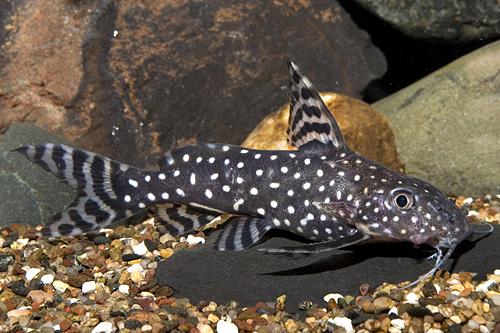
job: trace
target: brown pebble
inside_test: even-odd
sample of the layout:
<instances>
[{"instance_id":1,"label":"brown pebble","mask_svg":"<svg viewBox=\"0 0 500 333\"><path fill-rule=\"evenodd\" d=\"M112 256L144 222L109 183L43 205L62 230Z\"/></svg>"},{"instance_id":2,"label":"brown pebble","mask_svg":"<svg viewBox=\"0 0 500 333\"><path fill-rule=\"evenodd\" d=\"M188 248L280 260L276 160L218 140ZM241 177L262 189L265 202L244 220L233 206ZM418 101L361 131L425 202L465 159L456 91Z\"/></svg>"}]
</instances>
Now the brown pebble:
<instances>
[{"instance_id":1,"label":"brown pebble","mask_svg":"<svg viewBox=\"0 0 500 333\"><path fill-rule=\"evenodd\" d=\"M373 313L375 310L373 303L373 300L371 296L358 296L355 301L357 306L359 306L364 312L369 313Z\"/></svg>"},{"instance_id":2,"label":"brown pebble","mask_svg":"<svg viewBox=\"0 0 500 333\"><path fill-rule=\"evenodd\" d=\"M373 304L376 313L384 312L390 309L394 304L394 302L390 297L386 296L382 296L374 299Z\"/></svg>"},{"instance_id":3,"label":"brown pebble","mask_svg":"<svg viewBox=\"0 0 500 333\"><path fill-rule=\"evenodd\" d=\"M381 327L381 323L378 320L371 318L367 320L366 320L363 325L366 329L370 331L374 331L380 328Z\"/></svg>"},{"instance_id":4,"label":"brown pebble","mask_svg":"<svg viewBox=\"0 0 500 333\"><path fill-rule=\"evenodd\" d=\"M72 325L72 322L70 320L66 319L63 320L59 323L61 331L64 332L68 330Z\"/></svg>"},{"instance_id":5,"label":"brown pebble","mask_svg":"<svg viewBox=\"0 0 500 333\"><path fill-rule=\"evenodd\" d=\"M81 304L75 304L71 306L71 312L77 315L81 315L87 312L87 311L83 305Z\"/></svg>"},{"instance_id":6,"label":"brown pebble","mask_svg":"<svg viewBox=\"0 0 500 333\"><path fill-rule=\"evenodd\" d=\"M437 313L433 315L433 318L435 322L442 322L445 318L441 313Z\"/></svg>"}]
</instances>

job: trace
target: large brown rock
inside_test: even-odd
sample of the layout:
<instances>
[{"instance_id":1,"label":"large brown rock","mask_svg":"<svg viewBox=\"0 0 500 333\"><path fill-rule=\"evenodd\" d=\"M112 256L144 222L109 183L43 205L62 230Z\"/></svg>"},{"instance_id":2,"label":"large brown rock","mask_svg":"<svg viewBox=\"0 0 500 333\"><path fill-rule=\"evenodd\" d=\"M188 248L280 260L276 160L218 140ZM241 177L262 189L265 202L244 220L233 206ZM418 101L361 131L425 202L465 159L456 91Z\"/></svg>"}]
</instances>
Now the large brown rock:
<instances>
[{"instance_id":1,"label":"large brown rock","mask_svg":"<svg viewBox=\"0 0 500 333\"><path fill-rule=\"evenodd\" d=\"M34 1L10 0L8 4L8 14L0 14L2 46L0 92L0 133L14 122L30 122L64 136L74 144L140 166L155 164L159 154L177 144L195 141L240 143L260 120L287 101L285 59L289 55L307 71L318 87L357 96L371 80L381 76L387 67L383 56L370 42L368 35L357 27L338 3L332 0L302 1L245 1L241 0L163 1L138 2L130 0L64 1Z\"/></svg>"},{"instance_id":2,"label":"large brown rock","mask_svg":"<svg viewBox=\"0 0 500 333\"><path fill-rule=\"evenodd\" d=\"M393 133L386 118L367 104L359 100L343 95L332 93L320 93L322 98L338 122L348 144L353 150L366 157L379 162L395 170L403 171L403 164L399 158L396 148ZM285 104L280 110L266 117L246 139L242 145L246 147L258 149L278 150L295 149L287 144L286 130L288 126L289 106Z\"/></svg>"}]
</instances>

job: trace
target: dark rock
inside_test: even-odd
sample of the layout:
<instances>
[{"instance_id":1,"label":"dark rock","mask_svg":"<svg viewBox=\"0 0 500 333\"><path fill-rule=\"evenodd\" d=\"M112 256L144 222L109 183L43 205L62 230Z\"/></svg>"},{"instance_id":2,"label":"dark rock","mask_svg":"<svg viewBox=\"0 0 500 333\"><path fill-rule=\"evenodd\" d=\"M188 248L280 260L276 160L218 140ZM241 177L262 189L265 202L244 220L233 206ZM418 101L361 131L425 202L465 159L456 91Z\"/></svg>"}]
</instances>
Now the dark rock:
<instances>
[{"instance_id":1,"label":"dark rock","mask_svg":"<svg viewBox=\"0 0 500 333\"><path fill-rule=\"evenodd\" d=\"M25 297L28 295L29 291L29 289L25 286L24 281L20 280L13 281L10 285L11 290L17 295Z\"/></svg>"},{"instance_id":2,"label":"dark rock","mask_svg":"<svg viewBox=\"0 0 500 333\"><path fill-rule=\"evenodd\" d=\"M154 252L152 251L157 250L157 246L156 243L149 239L145 239L147 240L144 240L144 243L146 247L149 250L147 251Z\"/></svg>"},{"instance_id":3,"label":"dark rock","mask_svg":"<svg viewBox=\"0 0 500 333\"><path fill-rule=\"evenodd\" d=\"M98 235L92 239L95 244L98 245L108 244L111 243L111 239L107 237L102 235Z\"/></svg>"},{"instance_id":4,"label":"dark rock","mask_svg":"<svg viewBox=\"0 0 500 333\"><path fill-rule=\"evenodd\" d=\"M500 105L498 101L500 94L500 56L500 41L496 41L457 60L402 90L374 104L374 108L387 116L394 132L398 151L408 174L429 181L445 192L469 196L500 192L500 173L498 169L500 158Z\"/></svg>"},{"instance_id":5,"label":"dark rock","mask_svg":"<svg viewBox=\"0 0 500 333\"><path fill-rule=\"evenodd\" d=\"M356 295L360 284L365 283L375 286L383 282L398 282L408 280L413 280L430 269L433 264L420 260L427 255L407 244L378 244L358 246L351 249L320 254L308 257L271 255L256 251L260 247L278 247L292 245L299 242L280 237L274 237L255 247L245 251L235 252L216 251L212 249L219 230L209 236L205 245L178 252L168 259L159 263L156 273L156 278L160 285L166 285L174 289L174 297L187 297L194 303L204 299L211 299L221 305L235 299L242 306L252 306L258 301L274 301L279 295L287 294L286 307L295 312L298 304L305 298L324 307L323 295L334 292ZM490 273L497 268L498 244L500 240L500 226L495 226L495 233L475 243L464 241L444 266L448 271L453 265L453 271L468 271L478 273L477 278L484 278L485 273Z\"/></svg>"},{"instance_id":6,"label":"dark rock","mask_svg":"<svg viewBox=\"0 0 500 333\"><path fill-rule=\"evenodd\" d=\"M437 294L437 291L433 283L427 283L423 286L422 291L422 292L425 297L431 297Z\"/></svg>"},{"instance_id":7,"label":"dark rock","mask_svg":"<svg viewBox=\"0 0 500 333\"><path fill-rule=\"evenodd\" d=\"M467 41L484 38L492 38L500 35L500 6L497 0L469 0L465 1L445 0L438 1L430 0L422 0L418 1L406 0L393 1L387 0L355 0L361 5L399 30L412 37L427 39L442 39L456 41Z\"/></svg>"},{"instance_id":8,"label":"dark rock","mask_svg":"<svg viewBox=\"0 0 500 333\"><path fill-rule=\"evenodd\" d=\"M15 259L14 256L13 256L9 254L0 254L0 272L7 272L9 265L13 263Z\"/></svg>"},{"instance_id":9,"label":"dark rock","mask_svg":"<svg viewBox=\"0 0 500 333\"><path fill-rule=\"evenodd\" d=\"M91 278L85 274L81 273L76 273L78 274L70 274L68 277L68 284L76 288L81 288L84 282L86 282L92 280L92 278Z\"/></svg>"},{"instance_id":10,"label":"dark rock","mask_svg":"<svg viewBox=\"0 0 500 333\"><path fill-rule=\"evenodd\" d=\"M2 191L0 191L0 227L14 223L28 223L33 225L40 224L48 220L51 216L60 211L70 204L76 193L66 185L59 182L55 176L48 173L41 168L29 162L20 154L10 151L24 144L49 142L58 143L67 143L66 141L52 135L39 128L26 124L17 124L10 127L0 144L0 184L2 184Z\"/></svg>"},{"instance_id":11,"label":"dark rock","mask_svg":"<svg viewBox=\"0 0 500 333\"><path fill-rule=\"evenodd\" d=\"M133 319L125 321L125 325L124 323L125 328L135 330L133 329L137 329L141 327L142 327L143 323L141 321Z\"/></svg>"},{"instance_id":12,"label":"dark rock","mask_svg":"<svg viewBox=\"0 0 500 333\"><path fill-rule=\"evenodd\" d=\"M371 318L374 318L374 316L373 314L369 314L362 312L358 316L353 319L352 320L352 325L355 326L360 324L366 321Z\"/></svg>"},{"instance_id":13,"label":"dark rock","mask_svg":"<svg viewBox=\"0 0 500 333\"><path fill-rule=\"evenodd\" d=\"M88 2L52 2L40 5L35 2L20 6L13 11L20 29L12 36L12 46L5 55L8 59L0 85L0 111L4 116L0 121L0 133L13 121L32 122L56 132L64 132L66 138L83 147L141 166L155 164L159 154L174 144L193 140L239 143L264 116L275 110L287 100L284 60L289 54L309 73L320 89L336 90L357 97L367 84L384 73L386 64L382 54L370 42L369 36L352 22L349 16L336 1L325 0L297 2L260 0L251 2L240 0L137 3L131 0L117 2L100 0ZM64 25L60 25L60 17L68 17Z\"/></svg>"},{"instance_id":14,"label":"dark rock","mask_svg":"<svg viewBox=\"0 0 500 333\"><path fill-rule=\"evenodd\" d=\"M29 289L32 290L42 290L44 286L44 283L38 278L33 278L29 283Z\"/></svg>"},{"instance_id":15,"label":"dark rock","mask_svg":"<svg viewBox=\"0 0 500 333\"><path fill-rule=\"evenodd\" d=\"M432 315L432 312L428 309L424 307L416 306L412 307L410 307L407 311L407 313L414 317L423 317L427 315Z\"/></svg>"},{"instance_id":16,"label":"dark rock","mask_svg":"<svg viewBox=\"0 0 500 333\"><path fill-rule=\"evenodd\" d=\"M462 333L461 325L459 324L453 324L449 326L448 327L448 331L446 332L451 333Z\"/></svg>"},{"instance_id":17,"label":"dark rock","mask_svg":"<svg viewBox=\"0 0 500 333\"><path fill-rule=\"evenodd\" d=\"M134 253L129 253L131 254L126 254L122 255L122 260L127 262L130 261L140 259L142 258L142 256Z\"/></svg>"}]
</instances>

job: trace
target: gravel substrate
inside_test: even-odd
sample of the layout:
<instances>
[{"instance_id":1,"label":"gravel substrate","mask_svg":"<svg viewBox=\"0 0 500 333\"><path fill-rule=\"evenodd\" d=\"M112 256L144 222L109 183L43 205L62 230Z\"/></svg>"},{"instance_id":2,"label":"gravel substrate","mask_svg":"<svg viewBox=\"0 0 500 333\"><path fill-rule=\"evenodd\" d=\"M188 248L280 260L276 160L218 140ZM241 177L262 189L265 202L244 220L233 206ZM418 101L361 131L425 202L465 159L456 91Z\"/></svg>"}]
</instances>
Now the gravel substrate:
<instances>
[{"instance_id":1,"label":"gravel substrate","mask_svg":"<svg viewBox=\"0 0 500 333\"><path fill-rule=\"evenodd\" d=\"M155 278L155 270L159 260L166 260L176 252L203 242L205 237L202 232L179 239L158 233L151 219L137 225L107 229L98 236L68 237L50 241L36 236L36 229L22 225L14 225L0 231L0 332L163 332L167 331L208 333L216 331L225 333L241 331L274 332L322 331L349 332L463 332L500 333L500 268L494 271L481 281L473 281L473 273L463 272L452 274L440 271L434 278L409 289L398 289L396 285L384 284L372 290L360 285L358 295L327 294L322 304L301 303L294 314L285 311L286 294L275 300L263 300L253 307L241 308L236 301L225 304L217 304L209 300L192 305L188 299L176 298L172 289L157 285ZM471 222L485 221L500 225L500 196L486 196L478 199L458 197L455 203L467 210Z\"/></svg>"}]
</instances>

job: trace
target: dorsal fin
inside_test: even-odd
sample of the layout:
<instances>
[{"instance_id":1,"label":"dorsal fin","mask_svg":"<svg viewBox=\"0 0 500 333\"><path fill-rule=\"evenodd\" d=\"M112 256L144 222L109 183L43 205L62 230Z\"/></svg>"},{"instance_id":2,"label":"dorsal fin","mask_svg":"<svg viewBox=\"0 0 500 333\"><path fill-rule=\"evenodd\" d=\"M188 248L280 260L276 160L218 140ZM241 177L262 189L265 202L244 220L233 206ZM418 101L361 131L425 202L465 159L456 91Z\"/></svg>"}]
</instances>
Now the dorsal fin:
<instances>
[{"instance_id":1,"label":"dorsal fin","mask_svg":"<svg viewBox=\"0 0 500 333\"><path fill-rule=\"evenodd\" d=\"M287 131L289 144L298 148L309 143L317 143L338 152L344 152L348 149L339 126L333 116L308 78L302 74L299 67L289 59L288 62L288 67L290 78L290 84L291 96L289 122L289 126Z\"/></svg>"}]
</instances>

